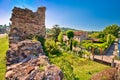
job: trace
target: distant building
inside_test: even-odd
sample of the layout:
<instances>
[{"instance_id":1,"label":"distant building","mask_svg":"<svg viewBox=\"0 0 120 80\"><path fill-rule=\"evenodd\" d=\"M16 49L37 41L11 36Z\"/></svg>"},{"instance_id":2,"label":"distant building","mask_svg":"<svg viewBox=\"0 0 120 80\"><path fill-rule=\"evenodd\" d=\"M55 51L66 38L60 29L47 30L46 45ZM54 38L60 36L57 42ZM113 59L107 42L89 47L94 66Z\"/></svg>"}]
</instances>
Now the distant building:
<instances>
[{"instance_id":1,"label":"distant building","mask_svg":"<svg viewBox=\"0 0 120 80\"><path fill-rule=\"evenodd\" d=\"M74 40L76 40L80 42L82 42L82 40L86 40L88 37L88 33L84 31L75 31L74 34Z\"/></svg>"},{"instance_id":2,"label":"distant building","mask_svg":"<svg viewBox=\"0 0 120 80\"><path fill-rule=\"evenodd\" d=\"M2 34L6 33L6 29L4 28L0 28L0 34Z\"/></svg>"},{"instance_id":3,"label":"distant building","mask_svg":"<svg viewBox=\"0 0 120 80\"><path fill-rule=\"evenodd\" d=\"M10 27L5 25L0 25L0 34L2 34L9 33Z\"/></svg>"},{"instance_id":4,"label":"distant building","mask_svg":"<svg viewBox=\"0 0 120 80\"><path fill-rule=\"evenodd\" d=\"M82 40L86 40L88 37L88 33L84 31L75 31L74 34L74 40L77 40L78 42L82 42ZM63 39L63 41L65 41L69 40L67 36L65 35L67 34L64 34Z\"/></svg>"}]
</instances>

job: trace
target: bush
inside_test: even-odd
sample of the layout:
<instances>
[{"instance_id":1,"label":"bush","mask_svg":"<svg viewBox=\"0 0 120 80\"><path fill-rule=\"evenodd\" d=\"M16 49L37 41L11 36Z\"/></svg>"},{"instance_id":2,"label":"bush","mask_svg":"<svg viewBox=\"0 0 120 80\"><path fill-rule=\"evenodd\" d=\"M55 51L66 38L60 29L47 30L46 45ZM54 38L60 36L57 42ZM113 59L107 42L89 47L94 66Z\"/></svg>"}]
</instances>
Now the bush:
<instances>
[{"instance_id":1,"label":"bush","mask_svg":"<svg viewBox=\"0 0 120 80\"><path fill-rule=\"evenodd\" d=\"M43 37L37 36L37 40L41 42L42 46L44 46L45 40Z\"/></svg>"},{"instance_id":2,"label":"bush","mask_svg":"<svg viewBox=\"0 0 120 80\"><path fill-rule=\"evenodd\" d=\"M76 47L77 46L79 42L75 40L73 40L73 46Z\"/></svg>"},{"instance_id":3,"label":"bush","mask_svg":"<svg viewBox=\"0 0 120 80\"><path fill-rule=\"evenodd\" d=\"M63 33L61 31L58 36L58 41L62 43L63 43Z\"/></svg>"},{"instance_id":4,"label":"bush","mask_svg":"<svg viewBox=\"0 0 120 80\"><path fill-rule=\"evenodd\" d=\"M57 55L61 53L57 46L56 47L55 41L51 39L47 39L45 42L45 46L47 55L52 54L52 55L55 54Z\"/></svg>"},{"instance_id":5,"label":"bush","mask_svg":"<svg viewBox=\"0 0 120 80\"><path fill-rule=\"evenodd\" d=\"M100 54L100 50L97 48L94 49L94 54Z\"/></svg>"},{"instance_id":6,"label":"bush","mask_svg":"<svg viewBox=\"0 0 120 80\"><path fill-rule=\"evenodd\" d=\"M57 55L61 53L59 49L55 47L51 49L50 54L57 54Z\"/></svg>"},{"instance_id":7,"label":"bush","mask_svg":"<svg viewBox=\"0 0 120 80\"><path fill-rule=\"evenodd\" d=\"M70 49L70 47L66 47L66 51L69 51Z\"/></svg>"},{"instance_id":8,"label":"bush","mask_svg":"<svg viewBox=\"0 0 120 80\"><path fill-rule=\"evenodd\" d=\"M78 53L79 57L82 57L83 53L84 55L83 51L79 51Z\"/></svg>"}]
</instances>

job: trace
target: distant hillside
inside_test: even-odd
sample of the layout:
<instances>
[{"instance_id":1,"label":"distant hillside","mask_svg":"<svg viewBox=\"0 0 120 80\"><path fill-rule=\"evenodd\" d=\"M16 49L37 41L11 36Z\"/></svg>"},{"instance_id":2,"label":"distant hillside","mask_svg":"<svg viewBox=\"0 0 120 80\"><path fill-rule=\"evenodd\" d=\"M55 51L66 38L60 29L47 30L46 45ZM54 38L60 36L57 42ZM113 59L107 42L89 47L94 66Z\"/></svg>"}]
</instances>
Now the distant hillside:
<instances>
[{"instance_id":1,"label":"distant hillside","mask_svg":"<svg viewBox=\"0 0 120 80\"><path fill-rule=\"evenodd\" d=\"M66 32L68 30L79 31L77 29L67 28L63 27L62 26L61 31Z\"/></svg>"},{"instance_id":2,"label":"distant hillside","mask_svg":"<svg viewBox=\"0 0 120 80\"><path fill-rule=\"evenodd\" d=\"M60 28L62 32L66 32L67 30L80 31L82 30L80 30L69 28L61 27L63 28ZM46 33L51 33L50 30L52 29L46 28Z\"/></svg>"}]
</instances>

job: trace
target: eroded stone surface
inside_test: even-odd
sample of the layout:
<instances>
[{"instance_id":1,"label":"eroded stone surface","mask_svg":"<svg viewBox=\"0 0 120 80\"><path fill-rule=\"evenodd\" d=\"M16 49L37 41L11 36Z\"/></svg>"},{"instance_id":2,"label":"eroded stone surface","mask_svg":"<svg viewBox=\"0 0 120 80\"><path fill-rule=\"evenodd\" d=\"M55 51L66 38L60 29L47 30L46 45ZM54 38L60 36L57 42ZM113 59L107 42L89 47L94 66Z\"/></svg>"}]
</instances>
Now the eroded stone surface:
<instances>
[{"instance_id":1,"label":"eroded stone surface","mask_svg":"<svg viewBox=\"0 0 120 80\"><path fill-rule=\"evenodd\" d=\"M115 67L117 68L112 68L105 70L102 71L92 76L90 80L120 80L120 71L119 67Z\"/></svg>"},{"instance_id":2,"label":"eroded stone surface","mask_svg":"<svg viewBox=\"0 0 120 80\"><path fill-rule=\"evenodd\" d=\"M63 75L60 69L54 65L50 65L46 56L42 55L44 56L39 56L38 58L32 59L27 62L21 62L23 63L16 65L18 64L11 65L8 67L7 68L6 79L9 80L62 80L63 76Z\"/></svg>"},{"instance_id":3,"label":"eroded stone surface","mask_svg":"<svg viewBox=\"0 0 120 80\"><path fill-rule=\"evenodd\" d=\"M6 63L7 67L6 74L5 76L6 80L62 80L63 78L63 74L60 69L56 66L52 64L50 64L47 57L45 56L40 42L38 41L29 40L29 37L36 36L36 35L39 36L44 37L45 35L45 7L42 7L38 8L37 12L32 12L32 11L28 9L24 9L16 8L16 6L13 10L12 17L11 19L12 23L11 29L9 37L9 49L6 53Z\"/></svg>"},{"instance_id":4,"label":"eroded stone surface","mask_svg":"<svg viewBox=\"0 0 120 80\"><path fill-rule=\"evenodd\" d=\"M20 62L22 61L23 62L28 61L28 60L36 58L41 55L44 55L41 44L39 41L26 40L16 43L14 43L10 44L10 49L8 50L6 56L7 54L7 65L8 65Z\"/></svg>"},{"instance_id":5,"label":"eroded stone surface","mask_svg":"<svg viewBox=\"0 0 120 80\"><path fill-rule=\"evenodd\" d=\"M12 16L10 20L11 20L12 24L11 27L10 36L10 40L11 44L13 41L13 43L18 41L25 40L25 39L36 35L44 37L45 35L45 12L46 8L44 7L37 8L39 9L35 12L30 11L32 10L27 9L23 9L15 7L13 10Z\"/></svg>"}]
</instances>

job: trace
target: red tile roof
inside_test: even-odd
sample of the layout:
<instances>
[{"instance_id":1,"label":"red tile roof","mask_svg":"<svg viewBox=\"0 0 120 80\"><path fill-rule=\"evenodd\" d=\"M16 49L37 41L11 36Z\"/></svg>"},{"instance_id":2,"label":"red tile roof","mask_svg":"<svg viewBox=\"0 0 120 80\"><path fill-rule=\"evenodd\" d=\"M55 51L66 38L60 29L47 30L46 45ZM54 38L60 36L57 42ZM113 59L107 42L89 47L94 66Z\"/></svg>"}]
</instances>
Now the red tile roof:
<instances>
[{"instance_id":1,"label":"red tile roof","mask_svg":"<svg viewBox=\"0 0 120 80\"><path fill-rule=\"evenodd\" d=\"M75 36L86 35L86 32L80 31L75 31L74 34Z\"/></svg>"}]
</instances>

